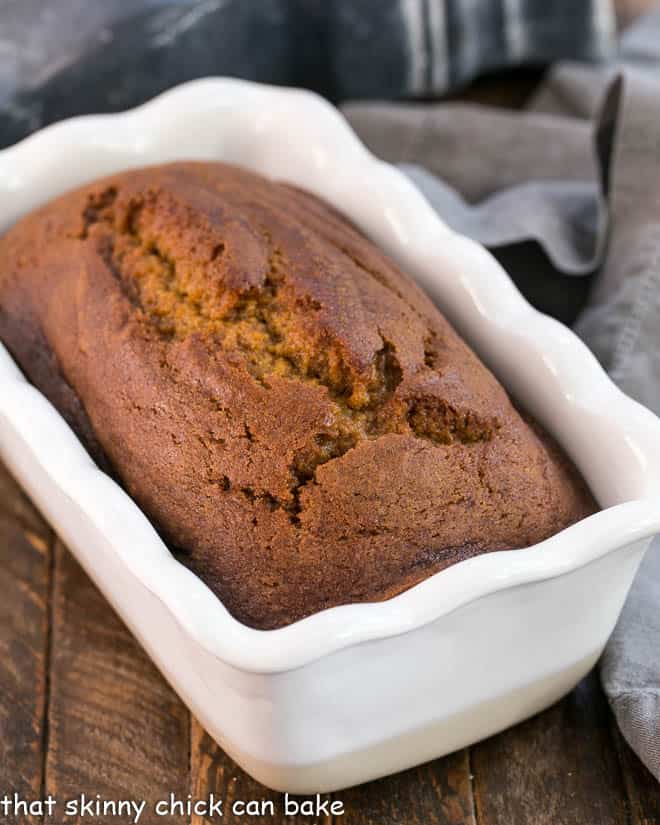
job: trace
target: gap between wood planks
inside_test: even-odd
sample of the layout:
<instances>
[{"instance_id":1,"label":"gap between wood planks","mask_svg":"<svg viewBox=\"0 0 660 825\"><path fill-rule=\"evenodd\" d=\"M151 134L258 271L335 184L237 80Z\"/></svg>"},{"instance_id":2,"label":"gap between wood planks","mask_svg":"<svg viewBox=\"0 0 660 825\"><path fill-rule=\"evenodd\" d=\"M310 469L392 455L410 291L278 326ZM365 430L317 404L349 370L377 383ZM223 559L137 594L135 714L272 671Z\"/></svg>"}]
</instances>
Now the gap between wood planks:
<instances>
[{"instance_id":1,"label":"gap between wood planks","mask_svg":"<svg viewBox=\"0 0 660 825\"><path fill-rule=\"evenodd\" d=\"M55 547L56 539L55 535L51 530L47 547L47 557L46 616L47 624L45 637L44 654L45 671L44 678L44 692L42 734L41 738L42 744L42 763L41 798L45 799L48 793L47 770L47 755L49 748L49 727L50 687L53 635L52 631L53 625L53 595L55 579Z\"/></svg>"}]
</instances>

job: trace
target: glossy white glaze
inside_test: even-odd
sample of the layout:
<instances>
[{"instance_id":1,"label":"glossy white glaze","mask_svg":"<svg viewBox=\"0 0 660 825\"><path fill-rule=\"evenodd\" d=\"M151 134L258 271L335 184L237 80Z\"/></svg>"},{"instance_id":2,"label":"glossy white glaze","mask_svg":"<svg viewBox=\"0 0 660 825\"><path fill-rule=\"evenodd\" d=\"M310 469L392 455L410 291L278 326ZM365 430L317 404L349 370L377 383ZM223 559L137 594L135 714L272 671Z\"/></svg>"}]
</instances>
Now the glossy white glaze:
<instances>
[{"instance_id":1,"label":"glossy white glaze","mask_svg":"<svg viewBox=\"0 0 660 825\"><path fill-rule=\"evenodd\" d=\"M511 391L545 424L573 457L604 509L533 548L479 556L442 572L388 602L337 607L276 631L255 631L236 622L201 581L172 558L143 514L120 488L96 468L62 418L24 378L0 345L0 453L182 697L212 734L243 767L264 783L283 790L309 792L338 788L398 770L472 742L540 710L570 689L595 661L612 630L643 552L660 528L660 420L618 390L574 333L530 307L495 260L480 246L450 231L400 172L369 155L334 108L310 93L266 87L235 80L207 79L182 86L131 112L75 119L48 128L0 154L0 231L31 209L67 189L114 171L177 159L222 159L303 186L341 209L419 281Z\"/></svg>"}]
</instances>

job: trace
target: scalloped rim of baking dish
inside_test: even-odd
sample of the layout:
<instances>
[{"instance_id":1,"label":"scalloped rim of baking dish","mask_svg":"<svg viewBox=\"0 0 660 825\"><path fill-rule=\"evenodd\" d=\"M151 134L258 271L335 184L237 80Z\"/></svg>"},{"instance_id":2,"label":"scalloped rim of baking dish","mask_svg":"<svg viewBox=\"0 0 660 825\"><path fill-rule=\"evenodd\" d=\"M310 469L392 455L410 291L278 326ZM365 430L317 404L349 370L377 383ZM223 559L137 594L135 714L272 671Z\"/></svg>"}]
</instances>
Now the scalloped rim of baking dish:
<instances>
[{"instance_id":1,"label":"scalloped rim of baking dish","mask_svg":"<svg viewBox=\"0 0 660 825\"><path fill-rule=\"evenodd\" d=\"M224 159L311 190L344 212L421 283L460 328L472 320L471 342L518 397L535 396L528 408L544 422L554 415L553 430L578 465L604 509L531 548L490 553L458 563L388 601L335 606L278 630L258 631L236 621L201 580L173 558L144 514L121 488L95 466L70 428L43 396L27 382L0 344L0 415L12 436L21 440L42 473L64 493L141 583L165 604L190 636L215 656L240 669L261 673L292 670L342 648L411 631L483 596L521 584L561 576L609 552L660 532L660 419L618 390L586 347L570 330L532 309L488 251L450 230L402 173L368 153L336 109L313 93L223 78L209 78L184 84L131 111L116 114L75 118L55 124L0 153L0 231L29 210L68 189L115 171L179 159Z\"/></svg>"}]
</instances>

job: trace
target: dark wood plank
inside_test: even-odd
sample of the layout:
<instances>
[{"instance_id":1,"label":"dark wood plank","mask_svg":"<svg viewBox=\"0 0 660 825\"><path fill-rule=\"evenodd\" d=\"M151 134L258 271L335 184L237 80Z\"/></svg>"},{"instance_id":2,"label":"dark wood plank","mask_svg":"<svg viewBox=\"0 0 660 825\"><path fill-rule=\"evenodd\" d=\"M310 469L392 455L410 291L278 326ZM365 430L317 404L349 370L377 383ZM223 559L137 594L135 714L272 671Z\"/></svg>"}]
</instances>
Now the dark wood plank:
<instances>
[{"instance_id":1,"label":"dark wood plank","mask_svg":"<svg viewBox=\"0 0 660 825\"><path fill-rule=\"evenodd\" d=\"M468 750L462 750L446 757L383 779L337 793L332 797L341 799L346 807L345 821L355 825L429 825L475 825L475 815Z\"/></svg>"},{"instance_id":2,"label":"dark wood plank","mask_svg":"<svg viewBox=\"0 0 660 825\"><path fill-rule=\"evenodd\" d=\"M472 752L477 819L481 825L583 825L590 823L601 825L627 825L627 799L610 731L609 709L600 688L596 674L592 673L566 698L548 710L514 728L473 747Z\"/></svg>"},{"instance_id":3,"label":"dark wood plank","mask_svg":"<svg viewBox=\"0 0 660 825\"><path fill-rule=\"evenodd\" d=\"M40 535L42 524L38 533L25 527L19 519L10 517L8 513L25 511L22 495L1 469L2 503L0 514L0 633L0 795L17 793L22 800L39 800L43 789L43 753L48 657L48 625L51 540ZM5 820L0 810L0 820L12 822L38 822L39 816L18 816L10 810Z\"/></svg>"},{"instance_id":4,"label":"dark wood plank","mask_svg":"<svg viewBox=\"0 0 660 825\"><path fill-rule=\"evenodd\" d=\"M50 528L31 501L22 490L4 465L0 461L0 513L12 520L18 525L22 525L27 532L48 541L52 533Z\"/></svg>"},{"instance_id":5,"label":"dark wood plank","mask_svg":"<svg viewBox=\"0 0 660 825\"><path fill-rule=\"evenodd\" d=\"M268 789L250 777L229 758L193 717L191 721L191 793L194 800L208 800L210 795L223 800L223 813L222 822L228 825L250 822L286 823L290 825L309 825L313 822L319 825L331 825L332 816L311 817L303 814L285 816L284 795ZM272 805L272 809L264 808L262 813L249 816L245 807L240 810L233 810L236 802ZM218 818L214 818L203 815L193 815L190 825L206 825L219 822ZM291 797L296 803L312 799L305 797ZM322 795L321 800L330 800L329 795Z\"/></svg>"},{"instance_id":6,"label":"dark wood plank","mask_svg":"<svg viewBox=\"0 0 660 825\"><path fill-rule=\"evenodd\" d=\"M167 798L170 792L185 801L189 790L189 714L103 598L66 549L58 542L55 549L51 670L49 714L49 746L46 770L46 787L63 805L65 800L100 794L102 799L148 801L141 822L187 823L188 816L154 816L153 809L158 800ZM127 817L100 816L92 820L73 815L67 816L62 807L45 822L61 825L80 821L102 823L131 822Z\"/></svg>"},{"instance_id":7,"label":"dark wood plank","mask_svg":"<svg viewBox=\"0 0 660 825\"><path fill-rule=\"evenodd\" d=\"M629 803L631 825L660 825L660 784L631 749L619 731L612 717L612 725L613 735L622 770Z\"/></svg>"}]
</instances>

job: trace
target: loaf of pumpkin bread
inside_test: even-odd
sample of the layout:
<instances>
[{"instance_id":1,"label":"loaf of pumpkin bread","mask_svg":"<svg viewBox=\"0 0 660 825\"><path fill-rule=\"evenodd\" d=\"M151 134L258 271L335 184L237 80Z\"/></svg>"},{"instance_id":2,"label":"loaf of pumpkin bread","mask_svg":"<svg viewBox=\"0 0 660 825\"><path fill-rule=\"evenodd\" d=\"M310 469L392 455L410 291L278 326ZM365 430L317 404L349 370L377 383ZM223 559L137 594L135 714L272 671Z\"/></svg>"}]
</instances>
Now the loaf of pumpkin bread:
<instances>
[{"instance_id":1,"label":"loaf of pumpkin bread","mask_svg":"<svg viewBox=\"0 0 660 825\"><path fill-rule=\"evenodd\" d=\"M416 285L334 210L311 195L222 163L178 163L120 174L63 196L23 219L0 240L0 336L27 375L69 421L98 463L121 482L179 557L203 579L236 618L257 628L275 628L334 605L386 599L456 562L483 552L530 546L592 512L596 505L573 467L549 437L516 410L499 383Z\"/></svg>"}]
</instances>

